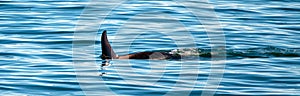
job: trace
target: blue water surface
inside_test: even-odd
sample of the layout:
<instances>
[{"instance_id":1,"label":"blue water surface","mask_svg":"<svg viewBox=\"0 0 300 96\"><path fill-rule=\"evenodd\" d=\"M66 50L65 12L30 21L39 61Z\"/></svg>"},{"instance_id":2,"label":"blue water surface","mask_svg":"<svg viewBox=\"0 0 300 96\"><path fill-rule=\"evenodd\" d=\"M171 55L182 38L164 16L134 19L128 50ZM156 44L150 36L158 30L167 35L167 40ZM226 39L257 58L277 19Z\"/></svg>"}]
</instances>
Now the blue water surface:
<instances>
[{"instance_id":1,"label":"blue water surface","mask_svg":"<svg viewBox=\"0 0 300 96\"><path fill-rule=\"evenodd\" d=\"M294 0L210 0L209 4L213 5L214 11L223 29L226 44L225 49L227 57L223 67L213 69L213 62L210 56L211 50L211 44L210 39L205 30L195 15L180 3L170 0L135 0L123 2L109 13L105 15L101 26L97 24L99 30L94 32L96 37L80 42L90 46L92 50L88 50L84 53L82 58L73 58L73 47L74 33L77 27L86 24L78 24L78 20L86 20L98 18L87 14L83 19L82 14L90 1L82 0L1 0L0 6L0 96L25 96L55 95L59 96L82 95L109 95L113 94L123 96L136 96L147 95L151 96L170 95L189 95L193 96L200 95L204 92L210 92L216 95L296 95L300 94L300 18L300 1ZM113 60L103 67L103 61L99 58L101 54L100 35L103 30L107 30L110 41L115 52L120 55L137 52L150 51L156 52L162 50L192 57L184 60ZM186 1L195 4L190 7L196 9L200 12L207 10L209 6L200 6L203 2L197 1ZM218 73L222 78L208 78L212 72ZM74 61L83 62L79 71L74 65ZM97 13L103 6L90 7ZM92 64L97 70L88 69L85 65ZM91 4L110 4L100 0ZM86 54L94 56L92 58L83 58ZM209 16L201 18L210 20ZM102 90L97 88L105 88L110 90Z\"/></svg>"}]
</instances>

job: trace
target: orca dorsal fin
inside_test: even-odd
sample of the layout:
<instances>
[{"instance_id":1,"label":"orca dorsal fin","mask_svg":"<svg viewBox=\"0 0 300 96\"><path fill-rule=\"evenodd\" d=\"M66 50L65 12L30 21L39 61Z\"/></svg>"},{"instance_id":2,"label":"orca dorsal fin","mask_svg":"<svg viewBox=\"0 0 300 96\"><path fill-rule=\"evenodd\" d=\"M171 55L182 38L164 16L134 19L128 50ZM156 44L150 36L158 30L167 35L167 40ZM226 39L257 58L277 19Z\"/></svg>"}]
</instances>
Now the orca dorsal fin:
<instances>
[{"instance_id":1,"label":"orca dorsal fin","mask_svg":"<svg viewBox=\"0 0 300 96\"><path fill-rule=\"evenodd\" d=\"M108 40L107 37L107 33L105 29L102 34L101 39L102 53L101 58L104 59L116 59L117 57L117 56L110 45Z\"/></svg>"}]
</instances>

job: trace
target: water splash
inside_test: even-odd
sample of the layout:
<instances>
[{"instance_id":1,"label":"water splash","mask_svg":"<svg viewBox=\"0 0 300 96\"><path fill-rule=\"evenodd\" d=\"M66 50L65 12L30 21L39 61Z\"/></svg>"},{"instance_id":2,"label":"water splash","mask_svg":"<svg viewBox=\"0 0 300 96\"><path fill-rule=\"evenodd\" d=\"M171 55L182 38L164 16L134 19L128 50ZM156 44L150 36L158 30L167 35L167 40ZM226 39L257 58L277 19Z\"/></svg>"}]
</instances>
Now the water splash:
<instances>
[{"instance_id":1,"label":"water splash","mask_svg":"<svg viewBox=\"0 0 300 96\"><path fill-rule=\"evenodd\" d=\"M234 58L262 58L279 57L300 57L300 50L298 49L294 49L280 48L272 46L267 46L269 47L258 48L240 49L226 49L226 52L227 58L231 59ZM211 51L210 49L192 48L187 48L183 49L175 49L168 52L174 56L193 56L206 57L210 57L212 56ZM219 52L215 52L217 53ZM217 55L219 54L215 54Z\"/></svg>"}]
</instances>

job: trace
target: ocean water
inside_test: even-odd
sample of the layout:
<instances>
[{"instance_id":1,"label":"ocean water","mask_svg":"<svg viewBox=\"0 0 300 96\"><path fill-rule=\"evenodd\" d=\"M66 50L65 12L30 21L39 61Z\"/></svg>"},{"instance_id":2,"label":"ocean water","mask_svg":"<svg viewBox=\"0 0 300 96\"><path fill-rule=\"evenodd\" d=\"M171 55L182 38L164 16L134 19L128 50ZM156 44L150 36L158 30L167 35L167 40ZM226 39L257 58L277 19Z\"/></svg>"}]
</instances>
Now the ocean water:
<instances>
[{"instance_id":1,"label":"ocean water","mask_svg":"<svg viewBox=\"0 0 300 96\"><path fill-rule=\"evenodd\" d=\"M168 0L137 0L125 1L93 0L89 1L84 0L1 0L0 6L0 96L25 96L56 95L61 96L86 95L109 96L113 95L128 96L139 96L143 95L155 96L168 95L172 96L221 95L292 95L296 96L300 94L300 1L296 0L213 0L207 2L199 0L176 1ZM100 37L103 30L107 30L109 40L115 52L119 55L146 51L157 52L165 51L183 56L183 59L161 60L113 60L105 61L100 59L101 52Z\"/></svg>"}]
</instances>

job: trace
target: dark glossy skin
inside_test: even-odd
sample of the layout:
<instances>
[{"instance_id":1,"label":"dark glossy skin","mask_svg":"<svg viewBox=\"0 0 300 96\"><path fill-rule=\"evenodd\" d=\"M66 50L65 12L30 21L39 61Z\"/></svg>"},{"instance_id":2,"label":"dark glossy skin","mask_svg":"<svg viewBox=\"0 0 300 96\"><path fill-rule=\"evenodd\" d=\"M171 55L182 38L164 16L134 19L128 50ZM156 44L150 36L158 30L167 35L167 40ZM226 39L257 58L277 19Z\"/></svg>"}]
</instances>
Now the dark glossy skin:
<instances>
[{"instance_id":1,"label":"dark glossy skin","mask_svg":"<svg viewBox=\"0 0 300 96\"><path fill-rule=\"evenodd\" d=\"M114 52L112 48L109 43L108 39L107 38L107 34L106 30L104 30L101 37L102 53L101 58L104 59L155 59L159 60L172 58L171 57L172 55L166 52L143 52L131 54L126 55L122 56L117 56Z\"/></svg>"},{"instance_id":2,"label":"dark glossy skin","mask_svg":"<svg viewBox=\"0 0 300 96\"><path fill-rule=\"evenodd\" d=\"M112 48L109 43L108 39L107 38L107 34L106 30L104 30L101 37L102 52L101 58L104 59L116 59L117 57L117 56L114 52Z\"/></svg>"},{"instance_id":3,"label":"dark glossy skin","mask_svg":"<svg viewBox=\"0 0 300 96\"><path fill-rule=\"evenodd\" d=\"M168 59L172 56L170 54L163 52L139 52L141 53L136 53L123 56L119 56L118 59L155 59L157 60Z\"/></svg>"}]
</instances>

